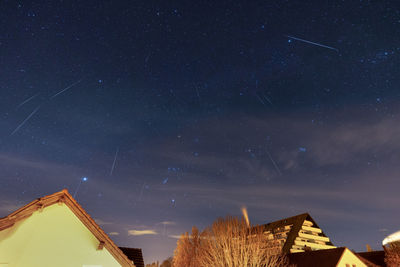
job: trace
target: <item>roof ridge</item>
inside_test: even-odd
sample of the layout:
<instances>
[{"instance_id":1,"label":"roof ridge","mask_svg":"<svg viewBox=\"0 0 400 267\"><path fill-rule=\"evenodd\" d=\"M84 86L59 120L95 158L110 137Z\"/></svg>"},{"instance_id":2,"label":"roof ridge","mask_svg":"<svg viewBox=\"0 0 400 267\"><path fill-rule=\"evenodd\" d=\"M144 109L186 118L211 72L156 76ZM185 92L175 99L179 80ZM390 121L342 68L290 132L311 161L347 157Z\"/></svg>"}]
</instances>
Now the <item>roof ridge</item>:
<instances>
[{"instance_id":1,"label":"roof ridge","mask_svg":"<svg viewBox=\"0 0 400 267\"><path fill-rule=\"evenodd\" d=\"M274 221L264 224L262 225L266 225L279 222L287 220L289 220L297 218L305 217L305 219L308 217L312 218L311 217L309 214L310 213L303 213L301 214L300 214L293 216L281 219Z\"/></svg>"},{"instance_id":2,"label":"roof ridge","mask_svg":"<svg viewBox=\"0 0 400 267\"><path fill-rule=\"evenodd\" d=\"M340 262L343 257L345 252L347 248L345 247L341 247L338 249L343 249L340 255L338 262ZM350 249L349 251L351 252Z\"/></svg>"}]
</instances>

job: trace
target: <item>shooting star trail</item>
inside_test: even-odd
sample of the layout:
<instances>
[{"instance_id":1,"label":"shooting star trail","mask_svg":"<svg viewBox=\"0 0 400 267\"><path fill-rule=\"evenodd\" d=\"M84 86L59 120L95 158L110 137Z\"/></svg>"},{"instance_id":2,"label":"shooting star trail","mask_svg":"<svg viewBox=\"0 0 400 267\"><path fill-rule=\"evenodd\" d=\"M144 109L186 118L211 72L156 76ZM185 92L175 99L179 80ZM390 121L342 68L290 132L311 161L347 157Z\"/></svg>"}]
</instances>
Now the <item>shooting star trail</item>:
<instances>
[{"instance_id":1,"label":"shooting star trail","mask_svg":"<svg viewBox=\"0 0 400 267\"><path fill-rule=\"evenodd\" d=\"M32 112L32 113L27 116L24 121L22 121L10 135L11 136L15 134L30 118L40 109L40 105L36 107Z\"/></svg>"},{"instance_id":2,"label":"shooting star trail","mask_svg":"<svg viewBox=\"0 0 400 267\"><path fill-rule=\"evenodd\" d=\"M142 185L139 196L138 201L141 201L143 195L143 191L145 187L145 183L143 183L143 187Z\"/></svg>"},{"instance_id":3,"label":"shooting star trail","mask_svg":"<svg viewBox=\"0 0 400 267\"><path fill-rule=\"evenodd\" d=\"M199 102L201 102L201 100L198 88L196 86L195 90L196 88L196 91Z\"/></svg>"},{"instance_id":4,"label":"shooting star trail","mask_svg":"<svg viewBox=\"0 0 400 267\"><path fill-rule=\"evenodd\" d=\"M38 93L34 95L25 100L19 104L16 108L17 109L18 109L22 106L30 101L39 95L41 93Z\"/></svg>"},{"instance_id":5,"label":"shooting star trail","mask_svg":"<svg viewBox=\"0 0 400 267\"><path fill-rule=\"evenodd\" d=\"M110 175L111 177L113 174L113 172L115 168L117 158L119 150L119 148L118 146L115 154L113 163L111 168Z\"/></svg>"},{"instance_id":6,"label":"shooting star trail","mask_svg":"<svg viewBox=\"0 0 400 267\"><path fill-rule=\"evenodd\" d=\"M73 195L74 200L76 198L76 194L77 194L82 183L83 182L85 182L89 179L86 177L82 177L84 178L81 178L79 183Z\"/></svg>"},{"instance_id":7,"label":"shooting star trail","mask_svg":"<svg viewBox=\"0 0 400 267\"><path fill-rule=\"evenodd\" d=\"M279 175L283 175L282 174L278 166L275 161L274 161L272 157L268 151L267 149L266 152L274 166Z\"/></svg>"},{"instance_id":8,"label":"shooting star trail","mask_svg":"<svg viewBox=\"0 0 400 267\"><path fill-rule=\"evenodd\" d=\"M270 100L265 94L260 92L261 93L256 92L255 94L259 101L265 106L266 106L266 104L264 100L268 101L272 106L273 104Z\"/></svg>"},{"instance_id":9,"label":"shooting star trail","mask_svg":"<svg viewBox=\"0 0 400 267\"><path fill-rule=\"evenodd\" d=\"M51 97L49 98L52 99L56 97L64 92L68 90L74 86L80 83L82 80L78 80L78 81L70 85L57 93Z\"/></svg>"},{"instance_id":10,"label":"shooting star trail","mask_svg":"<svg viewBox=\"0 0 400 267\"><path fill-rule=\"evenodd\" d=\"M261 103L265 106L266 106L266 105L260 96L256 93L256 96Z\"/></svg>"},{"instance_id":11,"label":"shooting star trail","mask_svg":"<svg viewBox=\"0 0 400 267\"><path fill-rule=\"evenodd\" d=\"M339 52L339 49L325 45L318 43L310 41L303 39L288 35L285 35L286 37L299 41L303 42L317 46L333 50L337 52Z\"/></svg>"},{"instance_id":12,"label":"shooting star trail","mask_svg":"<svg viewBox=\"0 0 400 267\"><path fill-rule=\"evenodd\" d=\"M264 94L262 94L265 99L272 105L273 105L273 104L269 98Z\"/></svg>"}]
</instances>

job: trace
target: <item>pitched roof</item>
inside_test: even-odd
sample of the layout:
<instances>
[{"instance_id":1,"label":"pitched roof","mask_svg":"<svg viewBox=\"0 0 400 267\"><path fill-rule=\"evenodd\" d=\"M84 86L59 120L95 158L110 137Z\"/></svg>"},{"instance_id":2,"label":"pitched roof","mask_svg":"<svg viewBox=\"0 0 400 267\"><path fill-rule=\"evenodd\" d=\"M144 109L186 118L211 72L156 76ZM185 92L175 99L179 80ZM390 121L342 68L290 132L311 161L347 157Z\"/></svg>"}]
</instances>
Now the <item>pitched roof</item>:
<instances>
[{"instance_id":1,"label":"pitched roof","mask_svg":"<svg viewBox=\"0 0 400 267\"><path fill-rule=\"evenodd\" d=\"M290 264L293 264L298 267L307 267L311 266L328 267L336 267L346 248L341 246L340 248L328 249L319 250L302 252L296 253L292 253L288 254Z\"/></svg>"},{"instance_id":2,"label":"pitched roof","mask_svg":"<svg viewBox=\"0 0 400 267\"><path fill-rule=\"evenodd\" d=\"M367 266L372 267L386 266L384 259L385 257L385 252L383 251L372 251L368 252L359 252L355 253Z\"/></svg>"},{"instance_id":3,"label":"pitched roof","mask_svg":"<svg viewBox=\"0 0 400 267\"><path fill-rule=\"evenodd\" d=\"M32 215L35 211L40 210L52 205L64 203L91 232L99 241L99 245L103 245L118 262L124 267L135 267L131 260L123 253L107 235L69 193L65 188L62 191L37 199L22 207L16 211L3 218L0 218L0 231L13 226L17 222L27 218Z\"/></svg>"},{"instance_id":4,"label":"pitched roof","mask_svg":"<svg viewBox=\"0 0 400 267\"><path fill-rule=\"evenodd\" d=\"M276 229L281 228L287 226L291 226L289 233L287 235L286 240L282 249L283 253L290 253L290 250L295 243L296 238L298 237L299 233L306 221L311 222L314 228L319 228L319 227L312 217L308 213L304 213L291 217L272 222L262 225L264 227L264 231L269 231L273 232ZM319 236L323 237L327 237L321 229ZM329 241L325 244L333 247L333 244Z\"/></svg>"},{"instance_id":5,"label":"pitched roof","mask_svg":"<svg viewBox=\"0 0 400 267\"><path fill-rule=\"evenodd\" d=\"M122 251L129 259L133 261L136 267L145 267L142 252L142 250L138 248L119 247Z\"/></svg>"}]
</instances>

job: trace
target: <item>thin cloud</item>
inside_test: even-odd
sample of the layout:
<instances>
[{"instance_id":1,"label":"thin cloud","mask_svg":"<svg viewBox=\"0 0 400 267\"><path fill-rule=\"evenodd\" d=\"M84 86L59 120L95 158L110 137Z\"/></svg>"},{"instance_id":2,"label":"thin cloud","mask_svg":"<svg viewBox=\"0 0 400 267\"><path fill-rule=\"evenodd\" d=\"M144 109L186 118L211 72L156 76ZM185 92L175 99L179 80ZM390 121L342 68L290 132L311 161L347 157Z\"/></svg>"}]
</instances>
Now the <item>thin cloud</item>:
<instances>
[{"instance_id":1,"label":"thin cloud","mask_svg":"<svg viewBox=\"0 0 400 267\"><path fill-rule=\"evenodd\" d=\"M111 232L107 234L111 236L116 236L120 234L117 232Z\"/></svg>"},{"instance_id":2,"label":"thin cloud","mask_svg":"<svg viewBox=\"0 0 400 267\"><path fill-rule=\"evenodd\" d=\"M67 170L71 171L71 166L49 162L44 160L39 160L35 158L29 159L30 158L25 158L10 154L5 154L0 154L0 159L1 165L5 166L9 168L14 167L38 171L47 173L51 172L59 174Z\"/></svg>"},{"instance_id":3,"label":"thin cloud","mask_svg":"<svg viewBox=\"0 0 400 267\"><path fill-rule=\"evenodd\" d=\"M99 225L109 225L114 223L111 222L104 221L100 219L99 219L95 219L95 222Z\"/></svg>"},{"instance_id":4,"label":"thin cloud","mask_svg":"<svg viewBox=\"0 0 400 267\"><path fill-rule=\"evenodd\" d=\"M21 207L23 205L18 205L5 201L0 201L0 218L1 216L1 215L5 215L5 216L14 211L15 211Z\"/></svg>"},{"instance_id":5,"label":"thin cloud","mask_svg":"<svg viewBox=\"0 0 400 267\"><path fill-rule=\"evenodd\" d=\"M363 221L366 216L373 210L379 212L384 210L396 208L400 200L400 196L392 194L382 194L387 191L384 181L382 185L377 185L375 189L375 194L380 196L376 198L372 198L366 193L369 189L368 185L375 179L374 173L369 177L365 174L364 179L350 185L342 186L332 186L328 187L324 186L274 185L257 185L241 186L229 185L219 188L212 188L198 184L192 184L184 186L178 185L166 188L160 187L157 189L173 194L183 194L189 191L191 192L191 197L194 202L201 203L207 200L218 204L221 208L230 209L229 207L239 207L245 204L257 210L266 210L288 214L301 213L305 211L309 211L318 216L333 219L339 217L354 221ZM348 203L352 203L353 208L368 205L369 210L365 210L358 208L356 212L348 207ZM391 184L389 178L386 178L387 184ZM381 218L374 218L373 221L379 221ZM390 177L394 175L387 175Z\"/></svg>"},{"instance_id":6,"label":"thin cloud","mask_svg":"<svg viewBox=\"0 0 400 267\"><path fill-rule=\"evenodd\" d=\"M176 225L176 222L170 221L163 221L157 224L168 225Z\"/></svg>"},{"instance_id":7,"label":"thin cloud","mask_svg":"<svg viewBox=\"0 0 400 267\"><path fill-rule=\"evenodd\" d=\"M176 239L180 239L181 237L181 235L168 235L168 237Z\"/></svg>"},{"instance_id":8,"label":"thin cloud","mask_svg":"<svg viewBox=\"0 0 400 267\"><path fill-rule=\"evenodd\" d=\"M131 235L134 236L152 235L157 235L158 233L154 230L149 229L147 230L128 230L128 235L131 236Z\"/></svg>"}]
</instances>

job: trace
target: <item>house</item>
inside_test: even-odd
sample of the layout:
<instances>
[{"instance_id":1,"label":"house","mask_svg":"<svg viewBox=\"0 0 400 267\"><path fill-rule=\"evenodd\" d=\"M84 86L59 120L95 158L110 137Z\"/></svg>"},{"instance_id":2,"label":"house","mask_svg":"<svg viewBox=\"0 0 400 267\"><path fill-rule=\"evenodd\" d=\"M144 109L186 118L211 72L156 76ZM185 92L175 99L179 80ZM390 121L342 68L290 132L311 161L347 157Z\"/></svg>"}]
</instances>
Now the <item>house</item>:
<instances>
[{"instance_id":1,"label":"house","mask_svg":"<svg viewBox=\"0 0 400 267\"><path fill-rule=\"evenodd\" d=\"M357 252L356 255L369 267L384 267L386 266L385 259L385 253L382 249L381 251L375 251L361 252Z\"/></svg>"},{"instance_id":2,"label":"house","mask_svg":"<svg viewBox=\"0 0 400 267\"><path fill-rule=\"evenodd\" d=\"M45 267L49 266L66 267L76 266L87 267L136 267L133 263L114 243L68 192L64 190L35 200L0 220L0 267Z\"/></svg>"},{"instance_id":3,"label":"house","mask_svg":"<svg viewBox=\"0 0 400 267\"><path fill-rule=\"evenodd\" d=\"M367 267L367 265L356 255L346 247L339 247L341 248L326 249L310 251L300 252L287 254L290 264L293 264L298 267L311 267L315 266L322 267Z\"/></svg>"},{"instance_id":4,"label":"house","mask_svg":"<svg viewBox=\"0 0 400 267\"><path fill-rule=\"evenodd\" d=\"M123 247L119 247L122 251L129 259L133 261L136 267L145 267L142 252L142 250L138 248L131 248Z\"/></svg>"},{"instance_id":5,"label":"house","mask_svg":"<svg viewBox=\"0 0 400 267\"><path fill-rule=\"evenodd\" d=\"M279 245L283 253L292 253L303 252L307 250L316 250L337 248L330 242L330 240L311 217L308 213L298 215L262 225L264 233L268 235L270 240L276 241Z\"/></svg>"}]
</instances>

